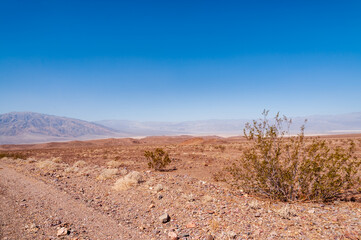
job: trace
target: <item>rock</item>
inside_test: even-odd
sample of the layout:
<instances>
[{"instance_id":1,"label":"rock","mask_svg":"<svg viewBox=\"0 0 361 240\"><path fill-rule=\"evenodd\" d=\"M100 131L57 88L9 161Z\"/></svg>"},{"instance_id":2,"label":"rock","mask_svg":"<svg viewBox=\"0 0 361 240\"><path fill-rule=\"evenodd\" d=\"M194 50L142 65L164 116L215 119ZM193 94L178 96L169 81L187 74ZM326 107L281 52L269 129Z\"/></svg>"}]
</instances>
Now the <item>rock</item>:
<instances>
[{"instance_id":1,"label":"rock","mask_svg":"<svg viewBox=\"0 0 361 240\"><path fill-rule=\"evenodd\" d=\"M172 240L177 240L178 239L178 235L174 232L172 232L172 231L168 233L168 237Z\"/></svg>"},{"instance_id":2,"label":"rock","mask_svg":"<svg viewBox=\"0 0 361 240\"><path fill-rule=\"evenodd\" d=\"M214 237L211 235L207 235L205 239L206 240L214 240Z\"/></svg>"},{"instance_id":3,"label":"rock","mask_svg":"<svg viewBox=\"0 0 361 240\"><path fill-rule=\"evenodd\" d=\"M149 207L149 209L154 208L156 206L154 204L150 204Z\"/></svg>"},{"instance_id":4,"label":"rock","mask_svg":"<svg viewBox=\"0 0 361 240\"><path fill-rule=\"evenodd\" d=\"M189 222L188 224L187 222L186 228L195 228L196 226L197 225L193 222Z\"/></svg>"},{"instance_id":5,"label":"rock","mask_svg":"<svg viewBox=\"0 0 361 240\"><path fill-rule=\"evenodd\" d=\"M165 213L159 217L159 219L162 223L166 223L170 221L170 216L166 213Z\"/></svg>"},{"instance_id":6,"label":"rock","mask_svg":"<svg viewBox=\"0 0 361 240\"><path fill-rule=\"evenodd\" d=\"M57 231L57 236L59 237L60 236L64 236L69 234L69 230L67 228L63 227L61 228Z\"/></svg>"},{"instance_id":7,"label":"rock","mask_svg":"<svg viewBox=\"0 0 361 240\"><path fill-rule=\"evenodd\" d=\"M158 198L159 200L163 198L163 195L158 195Z\"/></svg>"},{"instance_id":8,"label":"rock","mask_svg":"<svg viewBox=\"0 0 361 240\"><path fill-rule=\"evenodd\" d=\"M258 211L255 215L255 217L261 217L261 213L259 212Z\"/></svg>"}]
</instances>

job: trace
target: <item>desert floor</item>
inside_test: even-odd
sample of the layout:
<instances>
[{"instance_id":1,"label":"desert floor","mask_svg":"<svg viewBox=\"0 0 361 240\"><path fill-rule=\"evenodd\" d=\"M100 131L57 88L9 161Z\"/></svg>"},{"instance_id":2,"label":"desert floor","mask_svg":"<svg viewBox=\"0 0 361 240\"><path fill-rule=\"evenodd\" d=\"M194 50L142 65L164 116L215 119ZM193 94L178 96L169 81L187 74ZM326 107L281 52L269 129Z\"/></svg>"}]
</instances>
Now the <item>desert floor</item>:
<instances>
[{"instance_id":1,"label":"desert floor","mask_svg":"<svg viewBox=\"0 0 361 240\"><path fill-rule=\"evenodd\" d=\"M0 145L0 153L17 154L22 158L3 157L0 161L0 239L173 239L348 239L361 239L361 197L356 193L346 193L343 197L327 203L316 203L308 202L286 203L248 195L238 190L232 189L225 183L215 181L213 175L241 157L242 150L249 144L241 137L230 138L178 136L179 137L149 137L141 139L112 139L26 145ZM165 171L148 170L147 161L143 155L145 150L153 150L159 146L169 153L173 161ZM345 143L351 138L356 144L358 157L361 157L361 135L322 136L335 145Z\"/></svg>"}]
</instances>

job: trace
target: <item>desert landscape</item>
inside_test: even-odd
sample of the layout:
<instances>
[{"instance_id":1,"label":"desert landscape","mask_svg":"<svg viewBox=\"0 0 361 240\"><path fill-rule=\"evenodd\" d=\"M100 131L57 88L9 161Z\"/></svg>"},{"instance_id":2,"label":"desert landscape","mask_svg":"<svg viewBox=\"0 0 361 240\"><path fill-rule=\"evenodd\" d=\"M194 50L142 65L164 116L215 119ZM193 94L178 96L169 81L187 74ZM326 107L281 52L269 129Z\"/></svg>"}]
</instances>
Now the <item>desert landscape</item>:
<instances>
[{"instance_id":1,"label":"desert landscape","mask_svg":"<svg viewBox=\"0 0 361 240\"><path fill-rule=\"evenodd\" d=\"M0 145L0 180L0 239L205 239L359 239L361 235L361 196L358 191L346 192L341 196L328 202L301 201L297 202L284 202L242 192L215 178L218 172L240 157L243 149L249 144L244 137L233 137L229 138L211 137L174 136L176 137L157 137L91 140L22 145ZM168 152L172 163L160 172L148 168L144 152L160 148ZM361 156L361 135L357 134L325 136L321 137L334 145L346 143L348 138L355 142L357 157Z\"/></svg>"},{"instance_id":2,"label":"desert landscape","mask_svg":"<svg viewBox=\"0 0 361 240\"><path fill-rule=\"evenodd\" d=\"M361 1L167 1L31 0L0 0L0 240L294 240L361 240Z\"/></svg>"}]
</instances>

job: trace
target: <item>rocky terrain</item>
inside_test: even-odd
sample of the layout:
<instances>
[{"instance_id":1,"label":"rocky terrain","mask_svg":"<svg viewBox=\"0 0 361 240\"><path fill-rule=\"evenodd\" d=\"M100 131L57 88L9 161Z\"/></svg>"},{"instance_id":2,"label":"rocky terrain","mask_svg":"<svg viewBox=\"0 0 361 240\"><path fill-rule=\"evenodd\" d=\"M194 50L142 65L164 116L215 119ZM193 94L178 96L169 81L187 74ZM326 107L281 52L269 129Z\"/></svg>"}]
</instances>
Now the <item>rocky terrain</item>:
<instances>
[{"instance_id":1,"label":"rocky terrain","mask_svg":"<svg viewBox=\"0 0 361 240\"><path fill-rule=\"evenodd\" d=\"M295 203L286 203L248 195L239 190L232 189L224 183L214 181L213 174L229 164L231 160L239 158L241 149L248 144L241 138L197 137L181 136L183 137L152 137L141 139L110 139L81 142L53 143L34 145L5 145L0 147L0 152L4 157L0 161L0 239L190 239L361 239L361 205L358 195L348 196L326 203L299 202ZM143 152L159 147L168 151L173 161L166 171L149 170ZM361 135L356 135L327 137L334 144L342 143L348 138L352 137L356 144L359 157L361 148Z\"/></svg>"}]
</instances>

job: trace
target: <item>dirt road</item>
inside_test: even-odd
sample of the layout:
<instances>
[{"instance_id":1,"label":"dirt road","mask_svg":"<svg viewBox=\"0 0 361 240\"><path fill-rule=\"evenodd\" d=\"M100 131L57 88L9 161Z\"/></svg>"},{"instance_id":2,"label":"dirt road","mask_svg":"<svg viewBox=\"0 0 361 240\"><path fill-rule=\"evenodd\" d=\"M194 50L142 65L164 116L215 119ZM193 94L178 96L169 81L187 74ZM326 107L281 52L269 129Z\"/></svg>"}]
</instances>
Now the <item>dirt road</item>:
<instances>
[{"instance_id":1,"label":"dirt road","mask_svg":"<svg viewBox=\"0 0 361 240\"><path fill-rule=\"evenodd\" d=\"M49 239L56 238L59 230L60 229L64 230L64 236L68 230L67 235L76 237L80 235L86 239L143 239L138 233L130 233L111 218L85 205L80 201L73 198L69 195L43 182L21 174L0 162L0 239L35 239L40 239Z\"/></svg>"}]
</instances>

